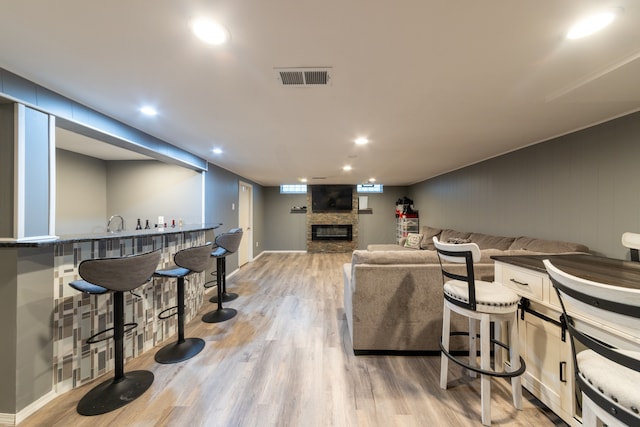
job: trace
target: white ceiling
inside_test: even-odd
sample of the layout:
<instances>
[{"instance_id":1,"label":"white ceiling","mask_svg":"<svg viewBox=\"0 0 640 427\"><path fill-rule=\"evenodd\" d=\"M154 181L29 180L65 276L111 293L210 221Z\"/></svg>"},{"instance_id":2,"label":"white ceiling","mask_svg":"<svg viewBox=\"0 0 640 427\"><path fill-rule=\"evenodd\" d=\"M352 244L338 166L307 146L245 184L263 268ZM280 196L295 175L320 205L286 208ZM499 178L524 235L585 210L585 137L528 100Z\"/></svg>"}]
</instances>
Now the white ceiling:
<instances>
[{"instance_id":1,"label":"white ceiling","mask_svg":"<svg viewBox=\"0 0 640 427\"><path fill-rule=\"evenodd\" d=\"M322 0L216 0L112 0L100 2L81 0L22 0L2 2L0 21L0 66L50 89L144 131L262 185L295 184L300 177L327 177L310 183L360 183L371 177L386 185L406 185L640 109L640 0L398 0ZM570 41L563 38L569 26L586 13L608 7L623 7L623 11L611 26L591 37ZM281 86L273 70L279 67L331 67L331 86L295 88ZM231 33L231 42L221 48L204 45L192 36L187 22L200 13L222 22ZM137 109L148 102L161 112L151 119L140 114ZM353 139L364 134L372 141L366 146L354 146ZM345 163L354 166L350 173L340 171ZM214 146L224 149L222 156L211 153Z\"/></svg>"}]
</instances>

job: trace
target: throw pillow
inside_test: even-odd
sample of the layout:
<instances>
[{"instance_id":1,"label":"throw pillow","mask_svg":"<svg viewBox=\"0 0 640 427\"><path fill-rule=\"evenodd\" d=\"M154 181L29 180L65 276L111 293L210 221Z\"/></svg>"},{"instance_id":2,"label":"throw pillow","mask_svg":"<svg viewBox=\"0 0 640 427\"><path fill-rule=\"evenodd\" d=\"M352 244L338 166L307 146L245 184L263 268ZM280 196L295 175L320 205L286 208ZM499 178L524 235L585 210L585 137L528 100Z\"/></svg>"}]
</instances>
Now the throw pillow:
<instances>
[{"instance_id":1,"label":"throw pillow","mask_svg":"<svg viewBox=\"0 0 640 427\"><path fill-rule=\"evenodd\" d=\"M447 242L447 243L454 244L459 244L470 243L471 241L470 239L454 238L449 238Z\"/></svg>"},{"instance_id":2,"label":"throw pillow","mask_svg":"<svg viewBox=\"0 0 640 427\"><path fill-rule=\"evenodd\" d=\"M407 237L405 241L405 247L408 248L416 249L420 249L420 245L423 238L423 234L413 233L408 233Z\"/></svg>"}]
</instances>

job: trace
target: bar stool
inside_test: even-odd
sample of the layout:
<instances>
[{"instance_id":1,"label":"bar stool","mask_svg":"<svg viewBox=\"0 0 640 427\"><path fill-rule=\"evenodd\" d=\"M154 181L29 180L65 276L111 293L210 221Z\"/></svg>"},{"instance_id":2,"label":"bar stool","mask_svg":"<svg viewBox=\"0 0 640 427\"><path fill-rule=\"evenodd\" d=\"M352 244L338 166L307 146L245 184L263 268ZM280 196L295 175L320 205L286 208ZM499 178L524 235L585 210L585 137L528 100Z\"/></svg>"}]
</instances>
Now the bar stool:
<instances>
[{"instance_id":1,"label":"bar stool","mask_svg":"<svg viewBox=\"0 0 640 427\"><path fill-rule=\"evenodd\" d=\"M160 260L160 250L148 253L118 258L93 259L82 261L79 266L78 270L82 279L69 283L71 287L82 292L90 294L103 294L109 292L113 292L113 311L114 327L98 332L87 339L87 343L91 344L113 338L115 343L114 347L115 371L114 378L103 382L92 389L80 400L77 406L77 412L82 415L92 416L106 413L124 406L143 394L152 385L154 378L153 372L141 370L124 373L124 334L138 325L134 323L125 324L124 301L124 292L130 291L151 280ZM113 335L98 338L102 335L113 329Z\"/></svg>"},{"instance_id":2,"label":"bar stool","mask_svg":"<svg viewBox=\"0 0 640 427\"><path fill-rule=\"evenodd\" d=\"M439 256L444 281L444 301L441 349L441 365L440 388L447 389L448 359L472 372L481 374L482 425L491 425L490 386L491 376L511 378L513 404L516 409L522 409L522 394L520 376L526 369L525 362L519 354L518 346L517 315L519 296L501 284L475 280L473 263L479 261L481 256L478 245L474 243L453 244L440 242L436 236L433 241ZM469 363L465 363L449 352L449 338L454 335L469 335ZM491 344L510 350L510 370L505 372L498 366L491 368ZM490 336L491 322L506 322L509 330L509 346ZM450 332L451 310L469 319L469 332ZM476 323L480 321L480 348L481 368L476 366ZM465 264L466 274L462 273L450 264ZM445 278L451 279L445 282Z\"/></svg>"},{"instance_id":3,"label":"bar stool","mask_svg":"<svg viewBox=\"0 0 640 427\"><path fill-rule=\"evenodd\" d=\"M640 234L628 232L624 232L622 236L621 241L624 247L629 248L631 261L636 261L636 262L640 261Z\"/></svg>"},{"instance_id":4,"label":"bar stool","mask_svg":"<svg viewBox=\"0 0 640 427\"><path fill-rule=\"evenodd\" d=\"M241 239L243 231L241 228L232 228L227 233L223 233L217 236L215 240L214 250L211 254L211 256L219 259L237 252ZM222 265L222 301L225 302L232 301L238 297L238 293L228 293L226 289L226 261ZM216 275L216 280L205 283L206 288L217 286L218 280L217 278L218 264L217 262L216 270L210 274ZM208 300L213 303L218 303L218 295L216 294ZM239 233L240 237L235 236ZM214 286L210 284L214 282Z\"/></svg>"},{"instance_id":5,"label":"bar stool","mask_svg":"<svg viewBox=\"0 0 640 427\"><path fill-rule=\"evenodd\" d=\"M154 277L177 278L177 305L166 309L159 313L158 318L162 320L177 315L178 321L178 340L174 343L168 344L156 352L155 359L158 363L168 364L175 363L187 360L195 356L204 348L205 344L204 340L197 338L184 338L184 307L185 303L184 290L185 277L193 273L199 273L205 270L207 265L212 247L211 242L204 245L189 248L178 251L174 256L175 267L159 270L154 273ZM169 314L165 314L172 310L177 310Z\"/></svg>"},{"instance_id":6,"label":"bar stool","mask_svg":"<svg viewBox=\"0 0 640 427\"><path fill-rule=\"evenodd\" d=\"M216 258L216 274L217 296L209 301L217 303L217 309L204 315L202 321L209 323L216 323L228 320L234 317L238 313L234 308L222 308L222 302L225 301L224 296L226 292L226 257L234 253L238 250L244 231L240 228L235 228L226 233L219 234L215 239L215 246L210 256ZM234 299L238 296L234 294L230 299Z\"/></svg>"},{"instance_id":7,"label":"bar stool","mask_svg":"<svg viewBox=\"0 0 640 427\"><path fill-rule=\"evenodd\" d=\"M576 277L559 269L547 259L543 262L561 302L563 322L570 334L576 382L582 394L582 424L586 427L596 427L598 419L608 426L640 426L640 396L637 391L640 380L640 348L630 340L620 339L607 332L605 328L613 328L631 336L637 336L640 329L640 289L609 285ZM581 344L580 350L575 349L577 342ZM585 317L594 323L581 321ZM590 326L592 324L605 326L602 328Z\"/></svg>"}]
</instances>

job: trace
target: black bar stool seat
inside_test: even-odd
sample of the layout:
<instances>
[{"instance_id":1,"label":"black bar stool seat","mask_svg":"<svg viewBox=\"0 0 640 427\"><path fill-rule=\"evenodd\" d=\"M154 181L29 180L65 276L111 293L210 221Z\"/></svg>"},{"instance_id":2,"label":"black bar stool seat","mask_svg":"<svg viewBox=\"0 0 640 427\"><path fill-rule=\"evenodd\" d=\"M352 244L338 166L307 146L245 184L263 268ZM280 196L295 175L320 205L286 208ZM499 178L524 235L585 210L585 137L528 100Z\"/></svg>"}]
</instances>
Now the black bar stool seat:
<instances>
[{"instance_id":1,"label":"black bar stool seat","mask_svg":"<svg viewBox=\"0 0 640 427\"><path fill-rule=\"evenodd\" d=\"M214 249L209 255L216 259L216 277L217 295L210 299L211 302L217 303L217 309L208 313L203 316L202 321L209 323L216 323L228 320L232 318L237 314L237 310L230 308L222 308L222 301L229 301L237 298L237 294L230 294L226 292L226 257L234 253L238 250L242 237L244 231L240 228L235 228L216 236ZM207 282L204 287L210 287Z\"/></svg>"},{"instance_id":2,"label":"black bar stool seat","mask_svg":"<svg viewBox=\"0 0 640 427\"><path fill-rule=\"evenodd\" d=\"M175 266L169 268L156 271L153 275L157 277L173 278L177 279L177 306L171 307L164 310L158 315L158 319L166 319L174 315L178 315L178 340L174 343L169 344L158 350L155 356L155 360L159 363L168 364L181 362L189 359L201 352L205 345L204 339L196 338L184 338L184 308L185 304L184 289L185 278L192 273L199 273L205 270L208 263L212 246L211 242L204 245L193 247L181 250L174 255L174 260Z\"/></svg>"},{"instance_id":3,"label":"black bar stool seat","mask_svg":"<svg viewBox=\"0 0 640 427\"><path fill-rule=\"evenodd\" d=\"M124 324L124 292L129 292L150 280L160 260L160 250L148 253L118 258L110 258L86 260L81 262L78 270L82 280L73 281L69 285L75 289L88 294L97 295L113 292L113 312L114 326L91 336L87 341L89 344L113 338L115 343L114 348L114 378L101 383L84 395L77 405L77 412L82 415L92 416L106 413L124 406L143 394L153 384L154 376L152 372L144 370L133 371L124 373L124 338L125 332L135 327L135 323ZM104 335L109 331L114 331L111 336Z\"/></svg>"}]
</instances>

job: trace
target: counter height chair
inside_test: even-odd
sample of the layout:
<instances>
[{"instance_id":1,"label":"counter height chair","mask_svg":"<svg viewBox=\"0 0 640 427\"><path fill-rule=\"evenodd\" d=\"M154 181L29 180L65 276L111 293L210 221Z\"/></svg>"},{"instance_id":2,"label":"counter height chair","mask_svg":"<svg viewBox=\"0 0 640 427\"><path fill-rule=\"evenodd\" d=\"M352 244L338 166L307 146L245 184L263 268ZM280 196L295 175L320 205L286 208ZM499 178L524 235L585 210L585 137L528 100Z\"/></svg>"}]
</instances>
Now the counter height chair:
<instances>
[{"instance_id":1,"label":"counter height chair","mask_svg":"<svg viewBox=\"0 0 640 427\"><path fill-rule=\"evenodd\" d=\"M518 350L517 311L520 297L508 288L497 283L475 280L473 263L480 261L480 251L478 245L474 243L453 244L440 242L436 236L433 241L439 256L443 276L444 293L443 325L441 343L441 365L440 388L447 389L448 359L472 372L481 374L481 390L482 424L491 425L490 386L491 376L511 378L513 401L515 408L522 409L522 393L520 376L525 370L525 364ZM452 335L469 335L469 359L466 363L449 352L449 340ZM510 370L504 371L501 366L491 367L491 343L495 345L509 350L510 360ZM507 323L509 334L509 346L490 337L491 322ZM451 310L469 319L469 331L450 331ZM480 351L481 367L477 368L476 323L480 321ZM465 264L462 268L453 264Z\"/></svg>"},{"instance_id":2,"label":"counter height chair","mask_svg":"<svg viewBox=\"0 0 640 427\"><path fill-rule=\"evenodd\" d=\"M154 276L158 277L173 278L177 279L177 305L163 310L157 317L162 320L177 315L178 331L178 340L174 343L168 344L156 352L155 359L158 363L168 364L181 362L189 359L201 352L205 345L204 339L196 338L184 338L184 311L185 301L184 290L185 278L192 273L199 273L205 270L208 264L212 246L211 242L200 246L187 248L179 251L174 255L174 260L175 266L169 268L156 271Z\"/></svg>"},{"instance_id":3,"label":"counter height chair","mask_svg":"<svg viewBox=\"0 0 640 427\"><path fill-rule=\"evenodd\" d=\"M154 376L152 372L141 370L124 373L124 334L138 325L131 323L125 324L124 301L124 293L132 290L150 281L160 260L160 250L148 253L118 258L93 259L82 261L78 267L79 274L83 280L78 280L70 283L71 287L82 292L90 294L103 294L109 292L113 292L113 327L97 333L88 338L86 343L91 344L113 338L115 343L114 350L115 373L114 378L103 382L92 389L78 402L77 409L79 414L88 416L103 414L119 408L129 403L144 393L153 384ZM108 331L113 331L112 335L106 336Z\"/></svg>"},{"instance_id":4,"label":"counter height chair","mask_svg":"<svg viewBox=\"0 0 640 427\"><path fill-rule=\"evenodd\" d=\"M609 427L618 426L640 426L640 394L638 390L640 382L640 345L608 334L605 328L591 327L589 323L581 320L588 317L596 325L610 326L636 337L640 328L640 288L628 288L610 285L579 278L557 268L548 259L543 262L560 300L562 308L562 319L569 332L573 356L575 378L582 395L582 425L586 427L596 427L598 419Z\"/></svg>"},{"instance_id":5,"label":"counter height chair","mask_svg":"<svg viewBox=\"0 0 640 427\"><path fill-rule=\"evenodd\" d=\"M217 303L217 309L204 315L202 321L209 323L216 323L228 320L234 317L237 313L236 309L222 307L222 302L237 298L237 294L226 294L226 257L234 253L238 250L243 234L242 228L235 228L219 235L215 239L215 244L214 249L210 255L216 259L216 277L217 295L211 298L211 302Z\"/></svg>"},{"instance_id":6,"label":"counter height chair","mask_svg":"<svg viewBox=\"0 0 640 427\"><path fill-rule=\"evenodd\" d=\"M621 239L622 245L630 249L630 259L637 262L640 261L640 256L639 252L640 248L640 234L628 232L624 232Z\"/></svg>"}]
</instances>

